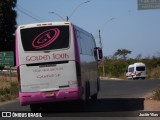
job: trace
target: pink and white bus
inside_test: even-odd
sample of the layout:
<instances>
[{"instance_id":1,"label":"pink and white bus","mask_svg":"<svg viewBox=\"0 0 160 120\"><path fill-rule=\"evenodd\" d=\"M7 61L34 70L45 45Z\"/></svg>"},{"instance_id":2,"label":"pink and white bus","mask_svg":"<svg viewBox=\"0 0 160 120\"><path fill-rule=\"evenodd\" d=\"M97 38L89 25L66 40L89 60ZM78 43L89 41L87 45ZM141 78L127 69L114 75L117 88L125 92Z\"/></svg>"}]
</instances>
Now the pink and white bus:
<instances>
[{"instance_id":1,"label":"pink and white bus","mask_svg":"<svg viewBox=\"0 0 160 120\"><path fill-rule=\"evenodd\" d=\"M21 105L30 105L31 110L36 110L38 105L42 103L61 101L83 99L88 101L90 97L93 99L97 99L97 95L99 90L98 62L102 56L102 51L96 45L94 37L91 34L69 22L49 22L45 23L39 23L23 25L19 26L16 31L16 64L18 76L19 86L19 99Z\"/></svg>"}]
</instances>

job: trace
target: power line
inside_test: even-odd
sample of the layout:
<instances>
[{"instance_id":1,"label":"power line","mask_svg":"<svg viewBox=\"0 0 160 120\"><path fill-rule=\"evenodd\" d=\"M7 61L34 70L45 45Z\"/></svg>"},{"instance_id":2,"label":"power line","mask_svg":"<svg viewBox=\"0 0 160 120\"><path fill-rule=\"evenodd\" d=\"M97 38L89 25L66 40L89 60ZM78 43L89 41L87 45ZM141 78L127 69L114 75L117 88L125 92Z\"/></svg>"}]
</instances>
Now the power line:
<instances>
[{"instance_id":1,"label":"power line","mask_svg":"<svg viewBox=\"0 0 160 120\"><path fill-rule=\"evenodd\" d=\"M17 7L16 7L18 11L31 18L35 20L40 22L44 21L48 21L47 20L43 18L38 16L26 9L21 6L22 5L17 4Z\"/></svg>"},{"instance_id":2,"label":"power line","mask_svg":"<svg viewBox=\"0 0 160 120\"><path fill-rule=\"evenodd\" d=\"M22 10L17 7L16 9L20 12L29 17L37 21L41 22L41 20L40 20L37 18L36 18Z\"/></svg>"},{"instance_id":3,"label":"power line","mask_svg":"<svg viewBox=\"0 0 160 120\"><path fill-rule=\"evenodd\" d=\"M32 12L24 8L19 4L16 4L22 9L24 10L22 11L25 11L30 14L32 14L32 16L36 16L35 17L40 19L44 21L48 21L48 20L35 14Z\"/></svg>"}]
</instances>

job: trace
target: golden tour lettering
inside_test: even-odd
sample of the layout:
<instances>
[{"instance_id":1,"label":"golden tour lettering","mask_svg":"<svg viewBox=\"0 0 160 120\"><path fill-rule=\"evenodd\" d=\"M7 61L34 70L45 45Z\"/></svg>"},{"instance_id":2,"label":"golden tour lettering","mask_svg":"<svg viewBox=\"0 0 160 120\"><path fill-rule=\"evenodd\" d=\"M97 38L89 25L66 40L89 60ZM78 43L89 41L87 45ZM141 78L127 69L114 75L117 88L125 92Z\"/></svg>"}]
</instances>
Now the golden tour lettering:
<instances>
[{"instance_id":1,"label":"golden tour lettering","mask_svg":"<svg viewBox=\"0 0 160 120\"><path fill-rule=\"evenodd\" d=\"M39 61L46 60L44 61L49 60L50 60L50 56L49 55L45 55L43 56L27 56L26 59L28 61Z\"/></svg>"},{"instance_id":2,"label":"golden tour lettering","mask_svg":"<svg viewBox=\"0 0 160 120\"><path fill-rule=\"evenodd\" d=\"M50 55L45 55L41 56L43 55L35 56L28 56L26 57L26 61L30 62L37 61L43 61L56 60L61 60L69 58L69 55L67 53L63 53L57 54L53 53L50 57Z\"/></svg>"},{"instance_id":3,"label":"golden tour lettering","mask_svg":"<svg viewBox=\"0 0 160 120\"><path fill-rule=\"evenodd\" d=\"M69 58L69 55L65 53L63 54L54 54L53 52L53 59L62 59Z\"/></svg>"}]
</instances>

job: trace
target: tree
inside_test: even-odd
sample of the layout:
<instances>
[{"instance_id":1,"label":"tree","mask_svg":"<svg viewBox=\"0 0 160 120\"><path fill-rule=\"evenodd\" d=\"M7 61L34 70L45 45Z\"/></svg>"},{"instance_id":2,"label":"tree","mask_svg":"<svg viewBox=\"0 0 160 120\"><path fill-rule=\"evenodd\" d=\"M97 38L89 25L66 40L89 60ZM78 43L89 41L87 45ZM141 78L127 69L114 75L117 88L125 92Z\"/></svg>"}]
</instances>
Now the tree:
<instances>
[{"instance_id":1,"label":"tree","mask_svg":"<svg viewBox=\"0 0 160 120\"><path fill-rule=\"evenodd\" d=\"M114 54L114 56L120 56L124 59L126 59L126 57L129 53L130 55L132 51L125 49L118 49Z\"/></svg>"},{"instance_id":2,"label":"tree","mask_svg":"<svg viewBox=\"0 0 160 120\"><path fill-rule=\"evenodd\" d=\"M16 17L17 15L15 10L14 9L16 6L17 0L0 0L0 51L14 51L15 47L14 48L15 44L15 34L14 34L15 32L17 23L16 22Z\"/></svg>"},{"instance_id":3,"label":"tree","mask_svg":"<svg viewBox=\"0 0 160 120\"><path fill-rule=\"evenodd\" d=\"M142 54L138 54L135 58L135 59L140 60L142 58Z\"/></svg>"}]
</instances>

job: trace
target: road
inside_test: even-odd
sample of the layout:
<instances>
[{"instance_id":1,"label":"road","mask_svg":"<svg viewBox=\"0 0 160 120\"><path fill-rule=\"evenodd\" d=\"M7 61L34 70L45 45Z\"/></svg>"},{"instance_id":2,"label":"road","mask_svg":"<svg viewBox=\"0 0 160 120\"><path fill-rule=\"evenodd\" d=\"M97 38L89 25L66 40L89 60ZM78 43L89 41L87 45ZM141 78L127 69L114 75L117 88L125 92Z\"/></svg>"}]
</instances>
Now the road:
<instances>
[{"instance_id":1,"label":"road","mask_svg":"<svg viewBox=\"0 0 160 120\"><path fill-rule=\"evenodd\" d=\"M102 81L101 82L101 91L99 95L100 98L145 98L152 95L153 90L159 86L160 88L160 80L104 80Z\"/></svg>"},{"instance_id":2,"label":"road","mask_svg":"<svg viewBox=\"0 0 160 120\"><path fill-rule=\"evenodd\" d=\"M64 102L49 104L45 104L45 109L49 110L50 113L44 114L43 113L43 117L46 116L51 116L46 119L50 119L54 117L58 117L58 119L66 117L72 117L69 119L73 119L75 117L84 117L82 118L88 117L96 119L103 119L110 118L114 120L120 120L120 118L115 118L115 116L118 117L125 117L121 119L124 120L131 120L136 118L140 113L145 111L144 106L144 102L146 97L150 97L152 95L152 91L157 88L160 84L160 80L101 80L101 90L98 96L98 100L96 101L90 101L90 103L88 106L84 106L82 101L78 101L74 102L73 101L69 102ZM30 111L30 110L29 106L20 106L18 100L18 99L11 102L3 103L0 104L0 111L13 111L26 112ZM148 120L152 119L149 117L144 120L150 119ZM154 120L157 119L154 116ZM141 118L138 118L135 120L139 119L141 120ZM159 111L159 115L160 117L160 113ZM79 119L81 118L76 118Z\"/></svg>"}]
</instances>

